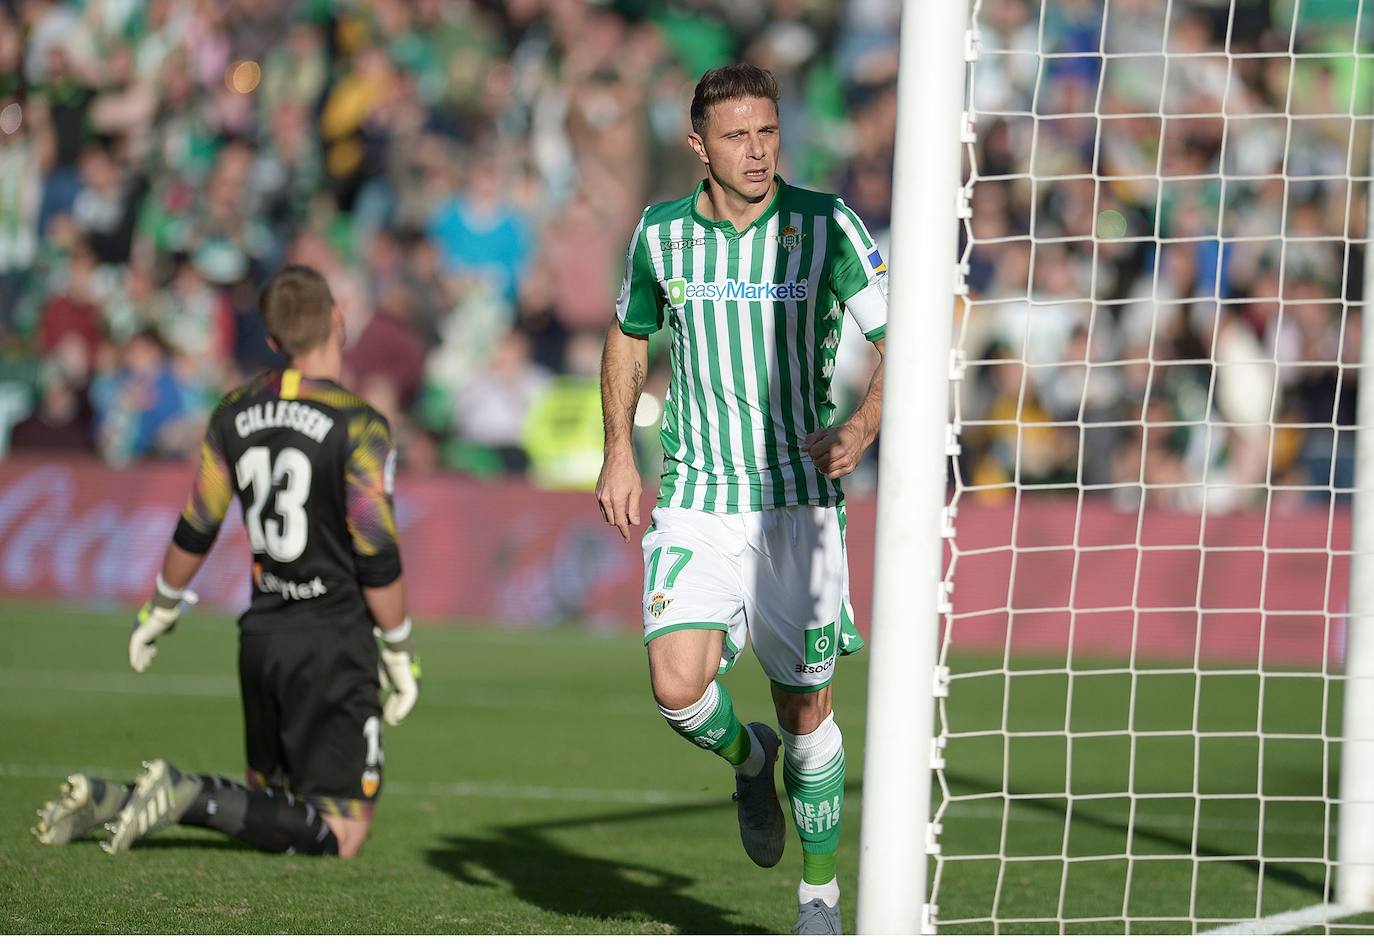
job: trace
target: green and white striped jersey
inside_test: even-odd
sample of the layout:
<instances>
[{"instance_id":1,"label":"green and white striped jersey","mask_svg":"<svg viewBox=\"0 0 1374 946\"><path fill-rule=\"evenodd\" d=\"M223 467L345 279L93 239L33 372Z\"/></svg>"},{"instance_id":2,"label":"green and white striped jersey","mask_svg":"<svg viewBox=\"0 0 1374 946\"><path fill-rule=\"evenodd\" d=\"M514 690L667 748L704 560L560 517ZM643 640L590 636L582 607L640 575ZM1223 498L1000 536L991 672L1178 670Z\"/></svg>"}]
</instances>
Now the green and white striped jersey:
<instances>
[{"instance_id":1,"label":"green and white striped jersey","mask_svg":"<svg viewBox=\"0 0 1374 946\"><path fill-rule=\"evenodd\" d=\"M800 445L806 434L833 423L835 408L830 389L844 310L848 310L870 341L884 337L887 316L887 268L861 220L836 196L792 187L778 178L776 192L766 211L742 233L727 221L710 221L695 210L704 181L691 196L646 208L628 250L625 279L617 301L617 318L626 333L648 336L668 322L672 330L671 377L661 432L665 458L657 505L721 512L751 511L794 505L835 505L843 499L839 484L820 473Z\"/></svg>"}]
</instances>

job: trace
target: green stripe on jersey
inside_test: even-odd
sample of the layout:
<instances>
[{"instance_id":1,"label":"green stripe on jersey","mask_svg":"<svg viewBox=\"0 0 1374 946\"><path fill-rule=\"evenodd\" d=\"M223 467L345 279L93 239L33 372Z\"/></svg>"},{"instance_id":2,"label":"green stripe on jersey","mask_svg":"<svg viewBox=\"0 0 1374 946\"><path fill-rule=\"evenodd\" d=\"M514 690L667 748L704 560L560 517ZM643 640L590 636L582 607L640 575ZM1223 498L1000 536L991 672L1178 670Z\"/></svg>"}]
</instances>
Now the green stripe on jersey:
<instances>
[{"instance_id":1,"label":"green stripe on jersey","mask_svg":"<svg viewBox=\"0 0 1374 946\"><path fill-rule=\"evenodd\" d=\"M616 308L623 327L644 331L654 312L663 313L671 332L671 379L661 435L665 456L658 505L735 513L791 505L834 505L842 499L840 485L821 474L800 446L807 433L833 422L834 406L830 388L845 299L886 277L870 255L873 242L857 216L834 196L792 187L780 180L772 203L742 234L728 222L707 220L696 211L698 193L646 209L628 257L626 281Z\"/></svg>"}]
</instances>

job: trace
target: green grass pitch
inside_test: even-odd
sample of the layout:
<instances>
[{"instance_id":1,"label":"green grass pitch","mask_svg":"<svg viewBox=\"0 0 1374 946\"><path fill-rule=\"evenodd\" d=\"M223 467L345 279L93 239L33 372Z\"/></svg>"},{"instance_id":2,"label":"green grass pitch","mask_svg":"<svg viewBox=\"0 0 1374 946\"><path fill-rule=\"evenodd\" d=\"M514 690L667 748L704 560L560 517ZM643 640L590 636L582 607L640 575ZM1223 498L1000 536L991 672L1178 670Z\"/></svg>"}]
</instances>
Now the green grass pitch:
<instances>
[{"instance_id":1,"label":"green grass pitch","mask_svg":"<svg viewBox=\"0 0 1374 946\"><path fill-rule=\"evenodd\" d=\"M386 781L369 845L355 862L261 854L208 831L170 828L116 860L89 841L49 850L29 836L34 811L70 769L132 777L140 760L161 755L184 769L240 776L243 766L232 620L199 613L187 618L142 677L126 668L126 615L6 603L0 658L0 933L770 933L790 929L801 855L795 834L778 869L754 868L738 846L728 768L672 735L652 707L642 649L633 637L603 638L576 632L512 633L422 627L418 641L425 672L421 704L408 722L385 733ZM1071 866L1065 910L1071 932L1122 932L1123 925L1092 918L1120 914L1126 882L1123 852L1179 854L1192 846L1191 800L1137 811L1142 829L1127 838L1124 808L1116 802L1075 803L1066 843L1062 799L1017 803L1006 822L1008 855L1102 855ZM1200 916L1250 916L1260 878L1253 802L1207 807L1198 849L1209 858L1198 878ZM1013 860L999 881L995 862L952 863L941 900L941 920L987 913L999 889L999 917L1056 915L1062 864ZM1075 741L1073 762L1066 764L1063 737L1011 739L1009 778L1017 792L1052 791L1070 772L1074 791L1114 791L1132 750L1115 737ZM1271 812L1263 873L1265 913L1319 903L1322 866L1281 861L1322 848L1321 805L1317 801ZM839 863L846 929L853 930L862 762L866 657L842 660L835 700L849 759L848 805ZM1063 727L1063 675L1013 679L1010 729L1025 732ZM1003 821L1000 800L960 801L943 837L948 853L999 851ZM999 737L961 741L950 754L950 784L959 795L1000 789L1004 748ZM1128 908L1133 917L1172 915L1190 887L1191 866L1160 860L1147 884L1136 875ZM1138 789L1192 778L1193 761L1180 742L1165 738L1137 750ZM1137 726L1171 727L1194 684L1181 676L1152 680L1137 697ZM1004 690L976 679L955 685L960 729L1000 726ZM1084 685L1079 678L1073 712L1111 729L1122 710L1120 680ZM768 718L771 708L757 664L746 657L727 679L742 718ZM1320 790L1321 766L1304 756L1270 758L1268 791ZM1254 678L1238 677L1208 698L1220 727L1254 718ZM1255 768L1253 750L1236 740L1204 754L1202 782ZM1272 717L1311 721L1313 692L1289 686L1265 708ZM1012 921L1002 931L1051 931L1059 927ZM1188 930L1135 923L1138 933Z\"/></svg>"}]
</instances>

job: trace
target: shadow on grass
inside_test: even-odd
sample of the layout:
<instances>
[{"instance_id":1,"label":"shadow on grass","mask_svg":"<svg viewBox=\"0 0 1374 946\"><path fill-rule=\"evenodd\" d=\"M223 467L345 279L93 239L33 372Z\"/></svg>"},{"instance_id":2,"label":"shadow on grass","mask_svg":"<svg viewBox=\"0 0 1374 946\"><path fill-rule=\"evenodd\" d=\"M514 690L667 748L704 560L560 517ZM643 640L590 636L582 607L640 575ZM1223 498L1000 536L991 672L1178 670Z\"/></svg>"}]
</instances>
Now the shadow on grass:
<instances>
[{"instance_id":1,"label":"shadow on grass","mask_svg":"<svg viewBox=\"0 0 1374 946\"><path fill-rule=\"evenodd\" d=\"M1131 827L1123 820L1076 808L1072 816L1072 822L1127 833L1129 827L1135 837L1148 839L1186 853L1193 852L1192 836L1181 836L1137 823ZM1263 864L1257 859L1227 860L1228 864L1246 870L1259 877L1262 869L1265 882L1277 882L1325 898L1327 893L1324 881L1308 876L1295 869L1271 862ZM979 792L1001 792L1002 782L948 771L946 777L949 782ZM1018 803L1063 817L1068 807L1063 800L1051 798L1019 798ZM1237 852L1206 843L1199 843L1195 851L1199 857L1234 857ZM1011 795L1017 795L1016 786L1010 786Z\"/></svg>"},{"instance_id":2,"label":"shadow on grass","mask_svg":"<svg viewBox=\"0 0 1374 946\"><path fill-rule=\"evenodd\" d=\"M728 906L707 902L691 895L694 878L659 868L574 852L548 836L547 831L646 822L714 810L733 811L734 803L727 797L695 803L635 809L592 816L567 817L498 827L491 836L443 838L443 846L426 852L429 863L464 884L494 888L498 880L509 885L514 896L545 911L570 916L609 919L645 918L672 927L675 932L700 934L723 933L769 934L777 931L734 919ZM733 813L720 824L721 831L735 831ZM857 791L860 783L856 780L847 784L847 791Z\"/></svg>"},{"instance_id":3,"label":"shadow on grass","mask_svg":"<svg viewBox=\"0 0 1374 946\"><path fill-rule=\"evenodd\" d=\"M732 920L726 908L688 896L693 878L666 870L587 855L571 851L535 831L506 827L493 836L469 838L444 837L443 847L426 852L430 863L464 885L496 887L491 875L508 885L513 896L545 911L572 917L631 920L645 918L672 928L661 932L698 933L744 933L761 934L773 932L756 925Z\"/></svg>"}]
</instances>

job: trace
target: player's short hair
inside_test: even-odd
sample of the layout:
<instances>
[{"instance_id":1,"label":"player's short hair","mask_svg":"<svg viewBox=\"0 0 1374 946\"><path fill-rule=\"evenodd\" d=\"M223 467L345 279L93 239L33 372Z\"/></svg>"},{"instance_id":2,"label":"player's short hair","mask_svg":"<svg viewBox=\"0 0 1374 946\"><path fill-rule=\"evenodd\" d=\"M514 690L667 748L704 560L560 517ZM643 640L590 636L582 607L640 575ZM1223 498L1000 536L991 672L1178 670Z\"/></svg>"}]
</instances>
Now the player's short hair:
<instances>
[{"instance_id":1,"label":"player's short hair","mask_svg":"<svg viewBox=\"0 0 1374 946\"><path fill-rule=\"evenodd\" d=\"M743 98L767 98L777 105L780 96L778 84L772 73L765 69L748 63L738 63L709 70L703 74L696 86L690 110L692 128L699 135L706 129L709 108L718 103Z\"/></svg>"},{"instance_id":2,"label":"player's short hair","mask_svg":"<svg viewBox=\"0 0 1374 946\"><path fill-rule=\"evenodd\" d=\"M322 344L329 337L334 299L325 278L314 269L303 265L287 265L269 279L260 294L260 310L268 333L283 354L292 357L311 350Z\"/></svg>"}]
</instances>

